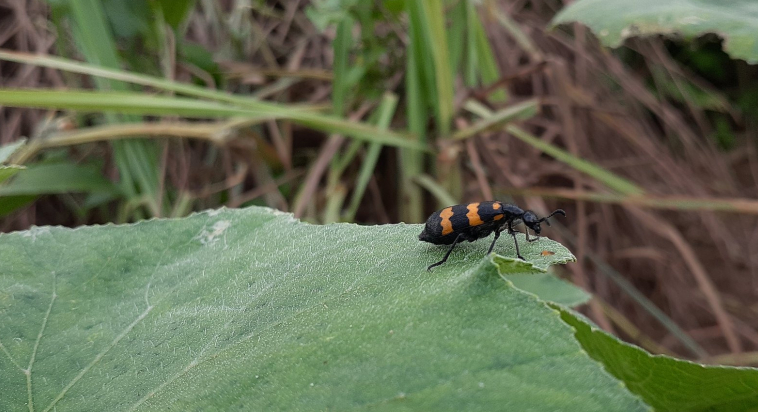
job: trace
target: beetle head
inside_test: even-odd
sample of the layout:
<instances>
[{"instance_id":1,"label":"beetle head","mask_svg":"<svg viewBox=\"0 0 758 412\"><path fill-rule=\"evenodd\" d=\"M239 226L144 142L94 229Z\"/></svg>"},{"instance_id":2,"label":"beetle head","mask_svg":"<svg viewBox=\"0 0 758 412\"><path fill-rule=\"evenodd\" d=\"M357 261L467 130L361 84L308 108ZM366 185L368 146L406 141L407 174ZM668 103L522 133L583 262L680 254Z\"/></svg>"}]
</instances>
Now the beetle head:
<instances>
[{"instance_id":1,"label":"beetle head","mask_svg":"<svg viewBox=\"0 0 758 412\"><path fill-rule=\"evenodd\" d=\"M566 216L565 211L561 209L557 209L549 215L542 218L538 218L534 212L530 211L526 211L523 216L522 219L524 223L528 228L532 229L537 236L540 236L541 228L541 223L544 222L549 226L550 226L549 218L556 214L559 214L565 217Z\"/></svg>"}]
</instances>

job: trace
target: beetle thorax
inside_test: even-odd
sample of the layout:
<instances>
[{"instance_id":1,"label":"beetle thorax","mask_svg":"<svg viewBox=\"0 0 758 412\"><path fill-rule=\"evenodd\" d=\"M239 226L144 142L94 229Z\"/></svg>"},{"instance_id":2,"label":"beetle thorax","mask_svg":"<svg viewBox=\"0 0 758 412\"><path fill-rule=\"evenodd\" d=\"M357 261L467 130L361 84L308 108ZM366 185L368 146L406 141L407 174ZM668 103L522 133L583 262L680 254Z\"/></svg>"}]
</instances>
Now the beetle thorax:
<instances>
[{"instance_id":1,"label":"beetle thorax","mask_svg":"<svg viewBox=\"0 0 758 412\"><path fill-rule=\"evenodd\" d=\"M525 211L519 207L515 205L511 204L503 203L503 211L505 215L505 219L508 220L520 219L524 215Z\"/></svg>"}]
</instances>

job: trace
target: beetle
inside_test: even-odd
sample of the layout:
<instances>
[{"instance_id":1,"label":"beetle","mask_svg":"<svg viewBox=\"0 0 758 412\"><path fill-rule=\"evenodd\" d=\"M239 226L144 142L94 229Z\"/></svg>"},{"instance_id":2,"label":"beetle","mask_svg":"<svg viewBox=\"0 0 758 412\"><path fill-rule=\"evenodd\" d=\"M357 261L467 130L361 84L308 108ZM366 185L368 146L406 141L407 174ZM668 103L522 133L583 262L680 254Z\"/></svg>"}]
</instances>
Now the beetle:
<instances>
[{"instance_id":1,"label":"beetle","mask_svg":"<svg viewBox=\"0 0 758 412\"><path fill-rule=\"evenodd\" d=\"M419 236L419 240L438 245L451 245L442 260L429 266L428 271L435 267L445 263L452 251L459 242L466 241L472 242L488 236L494 231L495 235L487 253L491 253L495 243L499 237L501 232L505 231L513 237L518 258L524 260L520 253L515 231L512 227L522 221L526 227L526 241L533 242L540 238L541 229L540 225L543 221L550 226L549 218L557 214L566 216L565 211L559 208L546 217L540 218L533 212L529 210L524 210L515 205L496 201L483 202L455 205L444 208L432 214L427 220L424 228ZM529 238L529 228L536 234L536 238Z\"/></svg>"}]
</instances>

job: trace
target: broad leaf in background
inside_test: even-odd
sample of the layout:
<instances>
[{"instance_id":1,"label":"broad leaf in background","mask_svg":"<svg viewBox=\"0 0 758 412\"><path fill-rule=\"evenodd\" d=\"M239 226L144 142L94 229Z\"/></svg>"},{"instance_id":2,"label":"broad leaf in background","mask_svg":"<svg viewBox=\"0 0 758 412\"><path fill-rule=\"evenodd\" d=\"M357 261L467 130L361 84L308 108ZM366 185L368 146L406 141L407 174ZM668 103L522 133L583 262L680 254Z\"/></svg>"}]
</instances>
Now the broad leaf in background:
<instances>
[{"instance_id":1,"label":"broad leaf in background","mask_svg":"<svg viewBox=\"0 0 758 412\"><path fill-rule=\"evenodd\" d=\"M446 249L417 241L422 225L359 226L350 224L308 225L268 208L211 211L176 220L152 220L130 225L71 229L47 227L0 235L0 383L0 410L231 410L519 410L636 411L649 409L585 353L557 312L535 296L516 289L497 274L541 272L550 264L565 261L569 253L549 239L523 244L522 253L532 264L514 261L513 242L500 241L495 249L506 257L484 258L488 242L469 243L456 248L448 262L431 273L425 268L444 254Z\"/></svg>"},{"instance_id":2,"label":"broad leaf in background","mask_svg":"<svg viewBox=\"0 0 758 412\"><path fill-rule=\"evenodd\" d=\"M627 37L675 33L687 38L695 38L706 33L716 33L724 39L724 49L735 58L743 59L752 64L758 63L758 44L755 40L758 29L758 3L750 0L733 1L713 0L674 0L670 1L650 0L577 0L560 12L552 21L554 25L576 21L580 22L590 27L601 41L609 47L618 47Z\"/></svg>"},{"instance_id":3,"label":"broad leaf in background","mask_svg":"<svg viewBox=\"0 0 758 412\"><path fill-rule=\"evenodd\" d=\"M726 412L755 411L758 406L758 369L720 366L706 366L661 355L654 356L637 347L627 344L608 334L591 326L578 316L570 311L556 307L561 311L561 318L576 329L576 337L590 356L605 365L606 370L624 382L627 388L639 395L657 411L722 411Z\"/></svg>"}]
</instances>

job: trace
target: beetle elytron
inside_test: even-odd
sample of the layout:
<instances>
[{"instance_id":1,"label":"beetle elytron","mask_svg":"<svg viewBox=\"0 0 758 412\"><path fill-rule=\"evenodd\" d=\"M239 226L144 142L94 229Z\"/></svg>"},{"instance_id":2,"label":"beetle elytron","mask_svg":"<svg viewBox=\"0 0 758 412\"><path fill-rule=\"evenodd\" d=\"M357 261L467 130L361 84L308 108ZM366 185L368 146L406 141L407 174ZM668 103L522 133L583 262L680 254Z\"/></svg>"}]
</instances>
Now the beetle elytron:
<instances>
[{"instance_id":1,"label":"beetle elytron","mask_svg":"<svg viewBox=\"0 0 758 412\"><path fill-rule=\"evenodd\" d=\"M515 205L494 201L474 203L450 206L433 213L428 219L424 229L419 236L419 240L439 245L452 245L442 260L429 266L427 271L446 262L451 252L458 243L466 240L470 242L486 237L494 232L495 236L487 253L491 253L495 243L504 230L513 237L518 258L525 260L520 253L513 226L522 221L526 227L526 240L530 242L539 240L541 229L540 224L544 222L550 225L548 219L556 214L566 216L565 211L561 209L556 210L546 217L538 218L536 214L529 210L524 210ZM530 238L528 232L529 228L535 232L537 238Z\"/></svg>"}]
</instances>

